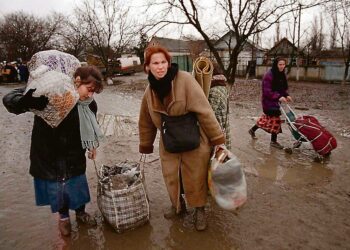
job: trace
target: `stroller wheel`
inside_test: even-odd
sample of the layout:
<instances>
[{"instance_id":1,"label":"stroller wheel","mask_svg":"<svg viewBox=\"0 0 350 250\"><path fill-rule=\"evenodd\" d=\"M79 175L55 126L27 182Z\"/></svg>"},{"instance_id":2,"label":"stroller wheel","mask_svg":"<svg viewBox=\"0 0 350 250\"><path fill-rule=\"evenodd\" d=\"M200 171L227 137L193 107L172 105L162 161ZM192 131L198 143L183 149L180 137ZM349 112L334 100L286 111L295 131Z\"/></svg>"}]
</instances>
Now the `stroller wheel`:
<instances>
[{"instance_id":1,"label":"stroller wheel","mask_svg":"<svg viewBox=\"0 0 350 250\"><path fill-rule=\"evenodd\" d=\"M293 148L299 148L301 146L302 142L301 141L297 141L293 144Z\"/></svg>"},{"instance_id":2,"label":"stroller wheel","mask_svg":"<svg viewBox=\"0 0 350 250\"><path fill-rule=\"evenodd\" d=\"M324 159L322 156L316 156L314 159L315 162L319 163L323 163Z\"/></svg>"},{"instance_id":3,"label":"stroller wheel","mask_svg":"<svg viewBox=\"0 0 350 250\"><path fill-rule=\"evenodd\" d=\"M289 154L292 154L293 152L292 148L284 148L284 151Z\"/></svg>"}]
</instances>

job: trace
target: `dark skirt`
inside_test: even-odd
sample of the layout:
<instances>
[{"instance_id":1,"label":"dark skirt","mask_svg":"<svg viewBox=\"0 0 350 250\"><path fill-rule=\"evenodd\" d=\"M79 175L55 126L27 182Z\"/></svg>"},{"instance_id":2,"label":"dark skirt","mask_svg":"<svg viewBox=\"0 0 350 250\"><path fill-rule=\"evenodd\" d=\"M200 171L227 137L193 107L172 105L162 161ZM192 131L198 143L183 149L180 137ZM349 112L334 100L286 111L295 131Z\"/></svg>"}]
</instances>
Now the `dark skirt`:
<instances>
[{"instance_id":1,"label":"dark skirt","mask_svg":"<svg viewBox=\"0 0 350 250\"><path fill-rule=\"evenodd\" d=\"M73 177L67 180L63 181L53 181L36 178L34 178L35 197L37 206L41 206L50 205L52 213L55 213L65 206L70 209L74 210L89 202L90 202L90 195L87 181L85 173L82 175Z\"/></svg>"}]
</instances>

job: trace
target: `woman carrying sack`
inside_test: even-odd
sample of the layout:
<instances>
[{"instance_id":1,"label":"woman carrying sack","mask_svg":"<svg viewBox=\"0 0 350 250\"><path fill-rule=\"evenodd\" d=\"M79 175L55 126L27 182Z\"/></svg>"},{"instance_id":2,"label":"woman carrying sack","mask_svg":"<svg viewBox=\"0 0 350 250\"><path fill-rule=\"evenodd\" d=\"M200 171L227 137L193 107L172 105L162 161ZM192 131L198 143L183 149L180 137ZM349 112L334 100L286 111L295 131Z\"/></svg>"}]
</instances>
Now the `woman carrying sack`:
<instances>
[{"instance_id":1,"label":"woman carrying sack","mask_svg":"<svg viewBox=\"0 0 350 250\"><path fill-rule=\"evenodd\" d=\"M154 46L146 49L145 54L144 70L148 75L149 85L146 89L142 100L139 118L139 135L140 139L139 152L145 154L153 153L153 144L157 133L157 129L161 130L162 126L162 114L171 117L182 116L190 113L194 113L199 124L200 128L200 142L198 147L184 152L170 153L164 145L162 130L159 149L163 176L172 205L169 211L164 213L164 218L170 218L187 210L181 194L184 192L187 205L195 209L194 219L196 230L206 230L207 225L204 208L207 202L207 196L208 192L207 181L208 167L211 150L211 146L223 144L225 142L225 138L217 121L210 105L202 89L193 77L189 73L178 70L177 64L171 64L171 57L168 51L164 47ZM186 131L182 131L185 137Z\"/></svg>"},{"instance_id":2,"label":"woman carrying sack","mask_svg":"<svg viewBox=\"0 0 350 250\"><path fill-rule=\"evenodd\" d=\"M52 213L59 212L59 231L64 236L68 236L71 232L71 226L69 214L69 209L75 210L77 221L84 223L91 226L97 225L95 219L85 211L85 205L90 201L90 197L86 174L86 159L85 154L88 149L88 159L95 159L96 155L96 149L102 136L99 130L96 119L97 105L92 97L94 93L98 93L102 91L102 76L98 69L91 66L77 68L74 75L76 90L79 95L79 101L64 119L57 127L52 127L40 117L35 114L31 140L30 161L30 173L34 178L34 182L36 205L41 206L50 205ZM43 110L48 103L48 99L44 96L36 97L32 96L36 89L31 89L23 96L24 89L16 89L3 97L3 102L8 111L15 114L20 114L29 111L30 109Z\"/></svg>"},{"instance_id":3,"label":"woman carrying sack","mask_svg":"<svg viewBox=\"0 0 350 250\"><path fill-rule=\"evenodd\" d=\"M228 150L231 150L231 129L228 115L229 113L229 93L227 84L227 80L222 71L217 63L213 63L213 74L210 86L209 94L208 99L210 104L221 127L225 134L226 140L225 145Z\"/></svg>"}]
</instances>

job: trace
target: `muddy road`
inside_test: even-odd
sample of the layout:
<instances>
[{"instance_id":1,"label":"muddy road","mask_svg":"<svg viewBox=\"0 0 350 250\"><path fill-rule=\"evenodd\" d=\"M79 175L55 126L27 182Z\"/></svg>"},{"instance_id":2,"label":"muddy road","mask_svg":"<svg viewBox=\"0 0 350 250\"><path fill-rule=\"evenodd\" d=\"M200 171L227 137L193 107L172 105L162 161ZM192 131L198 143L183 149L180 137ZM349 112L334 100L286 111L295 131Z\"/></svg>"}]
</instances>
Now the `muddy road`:
<instances>
[{"instance_id":1,"label":"muddy road","mask_svg":"<svg viewBox=\"0 0 350 250\"><path fill-rule=\"evenodd\" d=\"M261 113L260 100L260 82L252 80L245 82L241 80L232 89L230 109L230 120L232 128L233 153L237 155L245 170L248 188L248 200L245 206L236 213L224 211L210 201L206 210L209 223L208 229L203 232L196 232L192 223L190 214L182 218L167 220L163 219L163 212L170 204L160 170L157 143L154 154L147 156L145 170L146 182L150 200L151 222L135 230L121 234L115 233L111 227L103 222L96 203L96 175L92 162L88 161L87 174L91 193L92 201L87 207L87 211L96 215L99 220L98 227L88 228L76 223L74 213L72 213L73 232L69 238L61 238L57 226L57 214L51 214L49 207L36 207L34 201L33 178L28 174L29 162L29 150L33 113L28 113L17 116L9 113L0 104L0 142L2 154L0 156L1 167L0 184L0 249L199 249L203 250L228 249L350 249L350 85L345 86L313 83L290 83L290 93L294 100L293 106L297 114L308 114L316 116L337 138L338 147L327 161L321 163L313 161L313 156L299 151L288 154L281 150L270 148L268 134L262 131L257 131L258 140L252 141L247 131ZM98 118L104 132L108 136L99 149L97 159L97 164L111 164L124 160L139 160L137 122L141 96L146 83L144 75L140 74L133 77L119 77L116 85L107 86L103 92L95 97L99 106ZM287 126L283 123L283 132L279 137L279 141L286 146L292 146L293 140ZM0 85L0 98L13 88L22 85Z\"/></svg>"}]
</instances>

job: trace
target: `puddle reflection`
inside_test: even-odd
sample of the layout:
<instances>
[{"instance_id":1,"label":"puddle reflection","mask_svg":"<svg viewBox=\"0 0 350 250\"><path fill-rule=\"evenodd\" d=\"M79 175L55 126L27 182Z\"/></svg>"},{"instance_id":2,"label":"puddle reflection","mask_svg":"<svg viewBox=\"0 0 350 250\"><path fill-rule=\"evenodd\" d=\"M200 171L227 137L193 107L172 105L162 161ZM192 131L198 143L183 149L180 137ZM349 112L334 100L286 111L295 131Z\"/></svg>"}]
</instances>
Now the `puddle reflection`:
<instances>
[{"instance_id":1,"label":"puddle reflection","mask_svg":"<svg viewBox=\"0 0 350 250\"><path fill-rule=\"evenodd\" d=\"M291 155L281 150L269 147L264 141L250 141L250 148L259 153L253 153L257 156L254 159L254 164L246 164L250 166L248 172L260 177L263 177L271 180L275 184L303 185L311 183L320 183L324 180L328 179L333 175L333 171L327 166L327 161L322 163L314 161L315 153L310 150L309 151L307 146L299 150L295 150Z\"/></svg>"}]
</instances>

